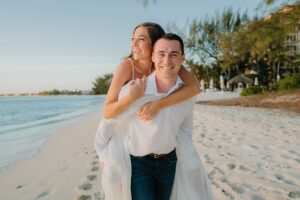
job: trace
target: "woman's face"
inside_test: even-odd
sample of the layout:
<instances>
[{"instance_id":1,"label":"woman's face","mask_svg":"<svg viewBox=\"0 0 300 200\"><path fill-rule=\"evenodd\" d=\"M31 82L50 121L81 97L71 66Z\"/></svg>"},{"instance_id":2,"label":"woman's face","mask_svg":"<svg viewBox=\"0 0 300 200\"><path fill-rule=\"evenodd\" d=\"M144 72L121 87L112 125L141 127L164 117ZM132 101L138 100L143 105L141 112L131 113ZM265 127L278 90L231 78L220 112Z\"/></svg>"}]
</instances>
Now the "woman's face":
<instances>
[{"instance_id":1,"label":"woman's face","mask_svg":"<svg viewBox=\"0 0 300 200\"><path fill-rule=\"evenodd\" d=\"M152 47L152 43L150 38L146 27L140 26L134 32L132 38L131 46L133 59L137 60L142 59L151 59Z\"/></svg>"}]
</instances>

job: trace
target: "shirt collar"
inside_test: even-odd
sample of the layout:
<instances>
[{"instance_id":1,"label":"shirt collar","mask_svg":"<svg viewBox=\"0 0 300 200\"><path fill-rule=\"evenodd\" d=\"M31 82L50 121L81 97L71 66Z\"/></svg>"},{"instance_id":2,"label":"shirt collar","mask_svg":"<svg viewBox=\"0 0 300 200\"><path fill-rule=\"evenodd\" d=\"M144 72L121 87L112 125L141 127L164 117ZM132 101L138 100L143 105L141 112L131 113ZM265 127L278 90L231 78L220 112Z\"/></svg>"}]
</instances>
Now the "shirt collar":
<instances>
[{"instance_id":1,"label":"shirt collar","mask_svg":"<svg viewBox=\"0 0 300 200\"><path fill-rule=\"evenodd\" d=\"M155 72L153 73L149 76L148 76L147 80L147 84L145 94L156 94L158 93L157 88ZM178 75L177 78L175 85L166 93L164 93L164 96L167 96L175 91L184 85L184 83L180 77Z\"/></svg>"}]
</instances>

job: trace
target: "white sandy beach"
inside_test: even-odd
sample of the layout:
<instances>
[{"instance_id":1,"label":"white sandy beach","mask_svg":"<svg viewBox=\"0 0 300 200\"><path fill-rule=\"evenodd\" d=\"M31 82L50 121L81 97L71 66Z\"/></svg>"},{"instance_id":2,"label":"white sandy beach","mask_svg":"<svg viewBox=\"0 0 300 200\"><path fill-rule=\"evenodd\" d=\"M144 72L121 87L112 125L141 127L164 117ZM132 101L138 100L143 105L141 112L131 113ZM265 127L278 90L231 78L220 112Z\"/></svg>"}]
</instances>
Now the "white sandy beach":
<instances>
[{"instance_id":1,"label":"white sandy beach","mask_svg":"<svg viewBox=\"0 0 300 200\"><path fill-rule=\"evenodd\" d=\"M209 174L209 176L212 181L216 200L229 199L252 200L277 200L300 199L300 114L278 110L269 109L234 107L210 106L199 104L195 106L194 114L194 142Z\"/></svg>"},{"instance_id":2,"label":"white sandy beach","mask_svg":"<svg viewBox=\"0 0 300 200\"><path fill-rule=\"evenodd\" d=\"M212 106L196 104L194 112L194 143L212 181L215 200L242 199L240 200L275 200L300 199L300 115L295 113L268 109L234 107ZM50 136L39 154L33 158L0 173L0 199L7 200L88 200L104 199L101 190L101 167L93 146L93 141L98 123L101 118L100 110L73 124L68 125Z\"/></svg>"}]
</instances>

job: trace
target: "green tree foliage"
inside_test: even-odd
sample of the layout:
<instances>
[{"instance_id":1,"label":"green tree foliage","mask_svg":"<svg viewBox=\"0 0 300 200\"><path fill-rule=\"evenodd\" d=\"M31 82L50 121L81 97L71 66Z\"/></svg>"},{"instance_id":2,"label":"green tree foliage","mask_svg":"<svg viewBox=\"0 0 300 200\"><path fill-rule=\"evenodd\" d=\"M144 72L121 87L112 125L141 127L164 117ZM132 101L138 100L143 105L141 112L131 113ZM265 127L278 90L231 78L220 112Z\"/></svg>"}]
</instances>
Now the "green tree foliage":
<instances>
[{"instance_id":1,"label":"green tree foliage","mask_svg":"<svg viewBox=\"0 0 300 200\"><path fill-rule=\"evenodd\" d=\"M211 18L207 18L199 21L195 20L191 23L189 31L186 37L185 44L188 51L192 56L187 63L192 71L206 71L206 75L210 74L211 78L218 81L222 66L223 71L228 70L229 74L226 76L231 76L229 72L234 71L230 68L236 69L235 74L239 72L239 67L245 56L239 56L243 52L238 49L234 49L234 45L237 45L235 37L238 35L235 34L241 25L249 20L246 12L242 14L238 12L235 14L231 8L225 9L221 14L217 13L215 17ZM238 44L242 46L243 37L239 37L240 42ZM196 67L203 68L203 67L208 69L195 69ZM199 74L195 76L199 78Z\"/></svg>"},{"instance_id":2,"label":"green tree foliage","mask_svg":"<svg viewBox=\"0 0 300 200\"><path fill-rule=\"evenodd\" d=\"M267 85L274 80L279 72L280 67L285 66L292 66L297 64L297 56L292 56L287 53L287 39L291 33L295 32L295 27L299 27L300 5L296 3L282 8L266 17L262 18L257 17L251 20L248 18L247 13L240 14L239 12L234 13L231 9L226 9L219 15L218 13L214 18L198 21L194 20L190 25L190 29L185 41L186 47L191 53L191 61L187 62L192 71L198 73L197 77L201 77L199 74L209 70L195 69L197 67L203 68L204 66L210 67L214 65L221 67L226 79L230 78L237 74L243 73L246 68L250 67L258 72L258 78L262 84Z\"/></svg>"},{"instance_id":3,"label":"green tree foliage","mask_svg":"<svg viewBox=\"0 0 300 200\"><path fill-rule=\"evenodd\" d=\"M270 5L274 3L276 1L274 0L264 0L265 4Z\"/></svg>"},{"instance_id":4,"label":"green tree foliage","mask_svg":"<svg viewBox=\"0 0 300 200\"><path fill-rule=\"evenodd\" d=\"M237 31L224 34L220 37L220 49L222 54L220 56L222 61L220 64L223 70L226 71L236 71L236 75L242 73L247 65L246 64L249 58L249 50L251 47L251 41L248 36L248 34L243 27L239 27L241 28Z\"/></svg>"},{"instance_id":5,"label":"green tree foliage","mask_svg":"<svg viewBox=\"0 0 300 200\"><path fill-rule=\"evenodd\" d=\"M202 64L197 63L190 59L191 60L186 60L186 62L190 70L195 76L198 80L199 80L203 79L205 82L209 82L209 81L212 77L214 81L219 81L219 75L221 72L221 68L218 66L214 64L213 64L209 67L206 66Z\"/></svg>"},{"instance_id":6,"label":"green tree foliage","mask_svg":"<svg viewBox=\"0 0 300 200\"><path fill-rule=\"evenodd\" d=\"M92 89L93 93L96 94L106 94L110 85L113 75L114 74L105 74L102 76L98 76L92 84L95 86Z\"/></svg>"},{"instance_id":7,"label":"green tree foliage","mask_svg":"<svg viewBox=\"0 0 300 200\"><path fill-rule=\"evenodd\" d=\"M249 86L251 87L244 88L240 94L242 96L246 96L262 93L263 91L263 89L259 86Z\"/></svg>"},{"instance_id":8,"label":"green tree foliage","mask_svg":"<svg viewBox=\"0 0 300 200\"><path fill-rule=\"evenodd\" d=\"M256 16L251 20L246 13L234 12L231 8L225 9L221 14L217 13L212 17L199 20L193 20L189 26L189 30L181 32L184 39L186 50L187 65L199 80L202 79L206 80L212 78L217 81L220 73L225 74L225 80L231 78L237 74L243 73L246 68L251 68L256 71L260 83L267 86L275 80L277 75L282 67L294 73L299 69L300 55L289 55L287 51L289 47L287 43L290 34L296 31L295 26L299 31L300 1L293 1L289 0L280 8L269 14L263 12L263 17ZM260 6L267 7L275 6L276 0L262 0ZM139 0L145 2L151 2L151 0ZM179 29L173 28L177 33Z\"/></svg>"},{"instance_id":9,"label":"green tree foliage","mask_svg":"<svg viewBox=\"0 0 300 200\"><path fill-rule=\"evenodd\" d=\"M288 67L292 65L294 58L287 53L288 46L287 45L287 39L291 33L295 32L299 22L300 10L300 4L293 4L293 6L285 6L282 8L262 19L256 19L251 22L248 27L248 33L251 38L252 45L250 49L251 60L256 61L255 63L256 69L259 73L260 77L258 78L265 84L271 83L276 76L279 72L280 67L283 66Z\"/></svg>"},{"instance_id":10,"label":"green tree foliage","mask_svg":"<svg viewBox=\"0 0 300 200\"><path fill-rule=\"evenodd\" d=\"M282 79L278 82L277 87L277 89L281 91L284 90L288 90L298 88L300 87L300 73L292 75L288 73L284 75L284 79Z\"/></svg>"},{"instance_id":11,"label":"green tree foliage","mask_svg":"<svg viewBox=\"0 0 300 200\"><path fill-rule=\"evenodd\" d=\"M54 90L47 91L43 91L38 93L38 95L82 95L82 92L79 90L69 91L71 90L62 90L52 89Z\"/></svg>"}]
</instances>

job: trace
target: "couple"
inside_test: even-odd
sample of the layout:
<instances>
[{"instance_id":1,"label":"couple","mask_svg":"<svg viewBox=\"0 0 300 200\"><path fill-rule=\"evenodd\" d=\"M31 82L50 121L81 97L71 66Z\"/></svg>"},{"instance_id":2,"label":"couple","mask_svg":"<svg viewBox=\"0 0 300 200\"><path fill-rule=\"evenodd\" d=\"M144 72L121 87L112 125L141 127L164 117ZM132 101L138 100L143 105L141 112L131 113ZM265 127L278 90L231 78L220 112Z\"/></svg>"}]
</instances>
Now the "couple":
<instances>
[{"instance_id":1,"label":"couple","mask_svg":"<svg viewBox=\"0 0 300 200\"><path fill-rule=\"evenodd\" d=\"M188 91L192 91L191 86L186 86L185 82L179 77L183 70L181 66L184 61L184 52L183 43L180 37L174 34L162 34L153 41L153 30L146 26L138 26L135 30L133 36L131 62L132 72L131 81L123 87L117 88L118 82L113 80L108 93L104 110L104 117L99 126L96 137L95 146L100 158L104 163L102 178L103 189L107 200L157 200L165 200L172 199L183 200L212 199L209 181L195 149L192 144L192 117L194 100L188 96L181 98L175 97L181 95ZM134 63L152 55L155 71L147 79L147 85L145 77L141 79L133 79L142 68L136 68ZM118 93L117 101L112 100L113 93ZM118 71L127 64L118 68L114 76L119 76ZM150 25L160 26L150 23L145 24ZM152 48L153 53L147 50ZM161 107L165 109L158 112ZM111 115L110 111L115 111Z\"/></svg>"}]
</instances>

